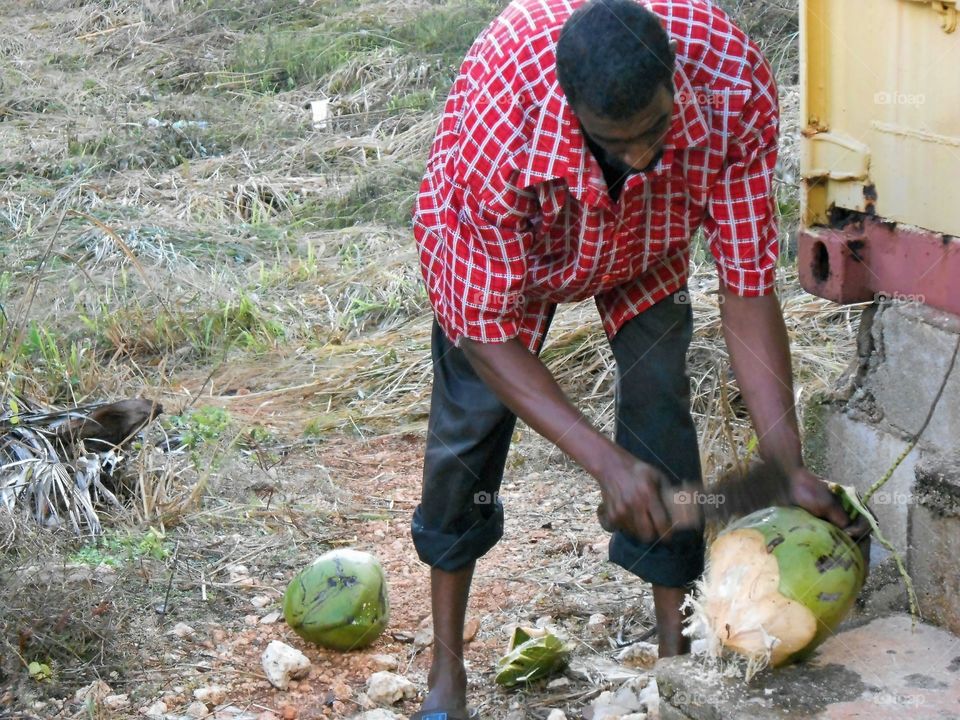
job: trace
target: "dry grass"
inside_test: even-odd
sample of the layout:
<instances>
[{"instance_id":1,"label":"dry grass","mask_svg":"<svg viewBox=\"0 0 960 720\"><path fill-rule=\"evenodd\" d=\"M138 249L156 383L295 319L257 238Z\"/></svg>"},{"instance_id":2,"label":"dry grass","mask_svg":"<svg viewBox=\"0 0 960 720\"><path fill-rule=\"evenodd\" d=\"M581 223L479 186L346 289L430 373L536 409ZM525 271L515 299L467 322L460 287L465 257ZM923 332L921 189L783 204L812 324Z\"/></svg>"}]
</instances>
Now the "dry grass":
<instances>
[{"instance_id":1,"label":"dry grass","mask_svg":"<svg viewBox=\"0 0 960 720\"><path fill-rule=\"evenodd\" d=\"M60 406L141 394L161 400L170 415L189 419L198 408L225 408L230 427L172 463L144 452L137 461L136 501L113 528L179 528L184 555L232 531L253 542L257 533L281 532L318 541L328 537L324 514L340 502L336 482L321 469L323 503L313 504L275 479L279 463L339 434L363 437L423 429L429 393L429 315L407 219L441 103L458 59L498 4L412 0L272 0L243 4L214 0L5 0L0 3L0 345L0 398L13 393ZM750 447L750 432L721 340L713 272L701 249L691 287L697 326L690 364L705 467L711 474ZM801 402L836 377L849 356L857 314L803 294L787 261L778 280L793 345ZM613 365L590 303L562 309L543 355L563 386L599 425L610 428ZM789 134L796 126L796 16L791 3L730 0L724 3L759 39L775 65L783 94L785 143L778 185L786 256L797 218L796 153ZM325 129L313 128L307 101L330 97L332 118ZM274 486L276 500L251 506L249 486ZM54 541L10 529L11 535L54 552ZM172 566L169 556L151 561L164 573ZM14 554L3 561L11 569L21 561Z\"/></svg>"}]
</instances>

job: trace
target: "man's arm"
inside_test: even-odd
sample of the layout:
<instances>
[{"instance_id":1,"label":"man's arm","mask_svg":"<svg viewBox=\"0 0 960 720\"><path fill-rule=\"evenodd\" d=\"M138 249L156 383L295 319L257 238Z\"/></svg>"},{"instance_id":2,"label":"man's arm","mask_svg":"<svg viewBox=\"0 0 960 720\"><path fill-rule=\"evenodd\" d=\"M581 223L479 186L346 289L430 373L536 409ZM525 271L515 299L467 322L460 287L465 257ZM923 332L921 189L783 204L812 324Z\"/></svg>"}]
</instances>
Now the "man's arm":
<instances>
[{"instance_id":1,"label":"man's arm","mask_svg":"<svg viewBox=\"0 0 960 720\"><path fill-rule=\"evenodd\" d=\"M462 339L461 346L478 375L517 416L575 460L597 480L603 496L604 515L601 519L607 529L620 529L642 540L650 541L669 534L671 522L660 496L661 488L667 486L666 480L657 469L638 460L598 431L571 403L542 362L516 338L503 343L482 343Z\"/></svg>"},{"instance_id":2,"label":"man's arm","mask_svg":"<svg viewBox=\"0 0 960 720\"><path fill-rule=\"evenodd\" d=\"M846 530L856 538L870 530L863 517L852 523L837 498L822 480L804 467L794 399L789 345L781 308L775 294L753 297L741 297L721 285L721 311L722 327L734 371L758 436L761 455L766 459L777 462L787 473L791 481L791 495L794 503Z\"/></svg>"}]
</instances>

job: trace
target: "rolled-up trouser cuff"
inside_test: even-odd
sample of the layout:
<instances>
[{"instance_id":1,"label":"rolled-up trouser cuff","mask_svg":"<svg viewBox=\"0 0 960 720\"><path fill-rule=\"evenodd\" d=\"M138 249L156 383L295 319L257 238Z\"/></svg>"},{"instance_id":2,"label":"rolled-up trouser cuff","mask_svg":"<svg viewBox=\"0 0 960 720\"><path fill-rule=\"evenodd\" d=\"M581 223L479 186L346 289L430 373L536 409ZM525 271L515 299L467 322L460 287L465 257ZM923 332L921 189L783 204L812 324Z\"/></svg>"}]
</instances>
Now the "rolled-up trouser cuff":
<instances>
[{"instance_id":1,"label":"rolled-up trouser cuff","mask_svg":"<svg viewBox=\"0 0 960 720\"><path fill-rule=\"evenodd\" d=\"M434 568L449 572L453 572L462 568L485 554L497 544L503 535L504 517L502 505L498 499L493 503L492 512L486 517L480 516L475 519L472 524L461 532L447 532L427 527L423 523L422 507L418 506L414 512L411 527L413 542L420 560Z\"/></svg>"},{"instance_id":2,"label":"rolled-up trouser cuff","mask_svg":"<svg viewBox=\"0 0 960 720\"><path fill-rule=\"evenodd\" d=\"M681 530L674 533L668 542L645 543L618 531L613 534L609 547L609 560L630 572L655 585L678 588L690 586L701 574L704 568L704 543L702 531L694 530Z\"/></svg>"}]
</instances>

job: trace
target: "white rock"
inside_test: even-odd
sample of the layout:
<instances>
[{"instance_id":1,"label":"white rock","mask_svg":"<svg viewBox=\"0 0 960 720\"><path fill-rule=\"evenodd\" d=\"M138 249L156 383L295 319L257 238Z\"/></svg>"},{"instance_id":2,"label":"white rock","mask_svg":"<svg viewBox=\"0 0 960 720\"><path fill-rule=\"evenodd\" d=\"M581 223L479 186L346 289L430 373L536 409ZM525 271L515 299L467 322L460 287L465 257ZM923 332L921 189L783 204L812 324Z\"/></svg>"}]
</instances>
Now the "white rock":
<instances>
[{"instance_id":1,"label":"white rock","mask_svg":"<svg viewBox=\"0 0 960 720\"><path fill-rule=\"evenodd\" d=\"M658 650L658 646L652 643L640 641L632 644L625 648L618 654L617 659L622 663L631 667L649 669L655 665L659 657Z\"/></svg>"},{"instance_id":2,"label":"white rock","mask_svg":"<svg viewBox=\"0 0 960 720\"><path fill-rule=\"evenodd\" d=\"M256 715L249 713L234 705L230 705L217 709L213 716L214 720L257 720Z\"/></svg>"},{"instance_id":3,"label":"white rock","mask_svg":"<svg viewBox=\"0 0 960 720\"><path fill-rule=\"evenodd\" d=\"M130 704L129 699L127 694L115 694L106 696L103 700L103 704L106 709L114 711L118 711L127 708Z\"/></svg>"},{"instance_id":4,"label":"white rock","mask_svg":"<svg viewBox=\"0 0 960 720\"><path fill-rule=\"evenodd\" d=\"M192 627L183 622L179 622L166 634L172 635L182 639L189 639L194 635L195 631Z\"/></svg>"},{"instance_id":5,"label":"white rock","mask_svg":"<svg viewBox=\"0 0 960 720\"><path fill-rule=\"evenodd\" d=\"M659 717L659 702L660 698L657 683L655 679L651 679L647 685L640 693L638 697L641 704L645 707L648 714L652 717Z\"/></svg>"},{"instance_id":6,"label":"white rock","mask_svg":"<svg viewBox=\"0 0 960 720\"><path fill-rule=\"evenodd\" d=\"M379 705L391 705L403 699L416 697L416 689L413 683L403 677L387 671L381 671L373 674L368 681L366 693L370 700Z\"/></svg>"},{"instance_id":7,"label":"white rock","mask_svg":"<svg viewBox=\"0 0 960 720\"><path fill-rule=\"evenodd\" d=\"M419 648L427 647L433 643L434 636L431 617L429 616L421 621L414 635L414 645Z\"/></svg>"},{"instance_id":8,"label":"white rock","mask_svg":"<svg viewBox=\"0 0 960 720\"><path fill-rule=\"evenodd\" d=\"M264 595L259 595L254 597L250 599L251 604L256 608L263 608L270 604L271 604L272 600L270 596Z\"/></svg>"},{"instance_id":9,"label":"white rock","mask_svg":"<svg viewBox=\"0 0 960 720\"><path fill-rule=\"evenodd\" d=\"M614 703L632 712L643 710L644 706L639 696L644 692L648 684L647 677L640 677L624 682L621 686L614 694Z\"/></svg>"},{"instance_id":10,"label":"white rock","mask_svg":"<svg viewBox=\"0 0 960 720\"><path fill-rule=\"evenodd\" d=\"M587 629L588 633L596 637L605 634L608 619L605 615L598 613L590 616L587 622Z\"/></svg>"},{"instance_id":11,"label":"white rock","mask_svg":"<svg viewBox=\"0 0 960 720\"><path fill-rule=\"evenodd\" d=\"M559 677L552 680L547 683L547 689L558 689L568 687L572 682L566 677Z\"/></svg>"},{"instance_id":12,"label":"white rock","mask_svg":"<svg viewBox=\"0 0 960 720\"><path fill-rule=\"evenodd\" d=\"M309 671L311 664L309 659L300 651L280 641L272 640L261 657L261 664L268 679L273 686L284 691L291 679L304 677Z\"/></svg>"},{"instance_id":13,"label":"white rock","mask_svg":"<svg viewBox=\"0 0 960 720\"><path fill-rule=\"evenodd\" d=\"M89 685L77 690L74 697L74 702L78 703L82 703L86 701L88 697L92 697L95 704L99 704L103 702L106 697L112 694L112 688L102 680L99 679L94 681Z\"/></svg>"},{"instance_id":14,"label":"white rock","mask_svg":"<svg viewBox=\"0 0 960 720\"><path fill-rule=\"evenodd\" d=\"M145 715L149 718L156 718L161 719L166 713L168 709L167 705L161 701L157 701L151 705L140 709L141 714Z\"/></svg>"},{"instance_id":15,"label":"white rock","mask_svg":"<svg viewBox=\"0 0 960 720\"><path fill-rule=\"evenodd\" d=\"M276 623L283 614L279 611L274 611L264 616L259 620L259 624L263 625L267 625Z\"/></svg>"},{"instance_id":16,"label":"white rock","mask_svg":"<svg viewBox=\"0 0 960 720\"><path fill-rule=\"evenodd\" d=\"M567 720L565 713L559 709L552 709L548 715L546 720Z\"/></svg>"},{"instance_id":17,"label":"white rock","mask_svg":"<svg viewBox=\"0 0 960 720\"><path fill-rule=\"evenodd\" d=\"M228 566L229 580L230 584L248 584L250 579L249 574L249 570L247 566L240 564Z\"/></svg>"},{"instance_id":18,"label":"white rock","mask_svg":"<svg viewBox=\"0 0 960 720\"><path fill-rule=\"evenodd\" d=\"M353 716L354 720L402 720L401 716L394 713L392 711L380 708L372 710Z\"/></svg>"},{"instance_id":19,"label":"white rock","mask_svg":"<svg viewBox=\"0 0 960 720\"><path fill-rule=\"evenodd\" d=\"M206 705L197 699L186 708L185 713L188 716L192 718L205 718L208 714L208 710Z\"/></svg>"},{"instance_id":20,"label":"white rock","mask_svg":"<svg viewBox=\"0 0 960 720\"><path fill-rule=\"evenodd\" d=\"M387 654L373 654L368 659L368 665L376 671L380 671L384 670L393 671L399 668L399 661L395 656Z\"/></svg>"},{"instance_id":21,"label":"white rock","mask_svg":"<svg viewBox=\"0 0 960 720\"><path fill-rule=\"evenodd\" d=\"M193 696L196 700L209 705L218 705L224 702L227 694L227 688L216 684L197 688L193 692Z\"/></svg>"},{"instance_id":22,"label":"white rock","mask_svg":"<svg viewBox=\"0 0 960 720\"><path fill-rule=\"evenodd\" d=\"M609 691L605 691L598 696L584 711L583 716L586 720L622 720L629 715L634 714L637 709L636 707L631 707L620 704L615 694Z\"/></svg>"}]
</instances>

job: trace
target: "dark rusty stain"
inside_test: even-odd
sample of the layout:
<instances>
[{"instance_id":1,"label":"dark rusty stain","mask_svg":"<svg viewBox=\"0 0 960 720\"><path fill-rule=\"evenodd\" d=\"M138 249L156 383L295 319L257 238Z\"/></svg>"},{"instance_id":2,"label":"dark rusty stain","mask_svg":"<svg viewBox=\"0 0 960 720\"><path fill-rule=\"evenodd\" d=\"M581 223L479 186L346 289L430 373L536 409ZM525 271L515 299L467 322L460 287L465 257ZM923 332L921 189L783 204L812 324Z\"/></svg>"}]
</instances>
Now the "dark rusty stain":
<instances>
[{"instance_id":1,"label":"dark rusty stain","mask_svg":"<svg viewBox=\"0 0 960 720\"><path fill-rule=\"evenodd\" d=\"M847 248L851 251L852 259L857 262L865 262L864 254L860 252L866 247L866 240L863 238L853 238L855 239L848 240L846 244Z\"/></svg>"},{"instance_id":2,"label":"dark rusty stain","mask_svg":"<svg viewBox=\"0 0 960 720\"><path fill-rule=\"evenodd\" d=\"M785 539L783 535L778 534L769 541L766 546L767 553L772 553L775 548L784 542Z\"/></svg>"},{"instance_id":3,"label":"dark rusty stain","mask_svg":"<svg viewBox=\"0 0 960 720\"><path fill-rule=\"evenodd\" d=\"M876 204L878 197L875 185L870 184L865 186L864 185L863 193L865 204L865 213L870 216L874 216L876 213Z\"/></svg>"}]
</instances>

